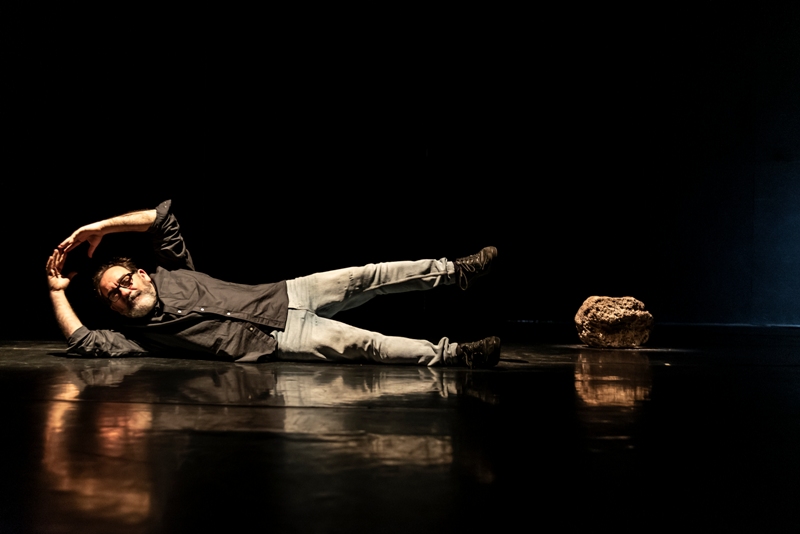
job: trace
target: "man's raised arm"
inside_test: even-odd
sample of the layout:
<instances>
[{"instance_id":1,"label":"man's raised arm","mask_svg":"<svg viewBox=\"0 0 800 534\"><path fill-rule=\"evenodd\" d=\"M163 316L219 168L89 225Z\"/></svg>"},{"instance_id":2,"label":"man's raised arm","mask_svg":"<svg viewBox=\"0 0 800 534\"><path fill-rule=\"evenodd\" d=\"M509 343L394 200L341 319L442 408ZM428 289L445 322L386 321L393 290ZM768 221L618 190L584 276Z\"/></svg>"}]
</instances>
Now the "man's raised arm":
<instances>
[{"instance_id":1,"label":"man's raised arm","mask_svg":"<svg viewBox=\"0 0 800 534\"><path fill-rule=\"evenodd\" d=\"M156 255L159 265L168 269L194 269L192 258L181 235L180 226L176 218L171 211L171 199L162 202L154 209L133 212L93 223L80 228L57 246L62 253L67 253L87 241L89 245L88 254L91 258L104 235L111 233L122 232L146 232L150 234L153 250Z\"/></svg>"},{"instance_id":2,"label":"man's raised arm","mask_svg":"<svg viewBox=\"0 0 800 534\"><path fill-rule=\"evenodd\" d=\"M83 326L68 301L65 292L71 280L71 276L63 276L62 271L66 258L66 253L59 250L55 249L47 262L47 277L51 300L57 321L64 335L67 339L77 330Z\"/></svg>"},{"instance_id":3,"label":"man's raised arm","mask_svg":"<svg viewBox=\"0 0 800 534\"><path fill-rule=\"evenodd\" d=\"M63 253L67 253L74 249L84 242L89 242L88 256L91 257L104 236L110 233L121 232L146 232L156 219L157 213L156 209L137 211L114 217L83 226L78 229L57 247Z\"/></svg>"}]
</instances>

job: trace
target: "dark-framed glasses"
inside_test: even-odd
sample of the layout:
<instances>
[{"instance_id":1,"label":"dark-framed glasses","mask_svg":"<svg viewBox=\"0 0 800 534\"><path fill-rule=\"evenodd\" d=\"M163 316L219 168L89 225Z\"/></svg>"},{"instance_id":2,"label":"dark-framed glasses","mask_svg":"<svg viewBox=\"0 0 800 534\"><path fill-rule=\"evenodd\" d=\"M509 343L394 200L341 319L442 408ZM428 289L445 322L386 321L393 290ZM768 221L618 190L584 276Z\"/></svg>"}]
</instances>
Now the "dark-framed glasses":
<instances>
[{"instance_id":1,"label":"dark-framed glasses","mask_svg":"<svg viewBox=\"0 0 800 534\"><path fill-rule=\"evenodd\" d=\"M116 302L120 299L121 295L120 288L129 288L132 284L132 277L135 272L133 271L127 273L118 279L116 283L116 287L109 291L106 297L110 305Z\"/></svg>"}]
</instances>

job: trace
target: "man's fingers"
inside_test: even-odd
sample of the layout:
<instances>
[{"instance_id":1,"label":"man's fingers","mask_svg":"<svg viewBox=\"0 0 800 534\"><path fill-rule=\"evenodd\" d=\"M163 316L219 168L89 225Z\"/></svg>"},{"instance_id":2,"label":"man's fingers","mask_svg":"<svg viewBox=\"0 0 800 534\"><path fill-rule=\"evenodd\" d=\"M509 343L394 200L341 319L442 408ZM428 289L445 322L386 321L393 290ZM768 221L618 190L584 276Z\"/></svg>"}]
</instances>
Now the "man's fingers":
<instances>
[{"instance_id":1,"label":"man's fingers","mask_svg":"<svg viewBox=\"0 0 800 534\"><path fill-rule=\"evenodd\" d=\"M53 253L48 259L46 267L47 269L48 275L59 275L61 270L63 267L66 258L66 254L58 249L54 249Z\"/></svg>"},{"instance_id":2,"label":"man's fingers","mask_svg":"<svg viewBox=\"0 0 800 534\"><path fill-rule=\"evenodd\" d=\"M48 259L46 266L47 274L50 276L57 274L58 268L57 266L58 264L59 251L56 249L53 253Z\"/></svg>"},{"instance_id":3,"label":"man's fingers","mask_svg":"<svg viewBox=\"0 0 800 534\"><path fill-rule=\"evenodd\" d=\"M60 243L58 247L61 251L67 252L71 251L82 243L82 241L79 237L80 230L74 232L67 238Z\"/></svg>"},{"instance_id":4,"label":"man's fingers","mask_svg":"<svg viewBox=\"0 0 800 534\"><path fill-rule=\"evenodd\" d=\"M58 249L66 253L75 249L85 242L88 242L88 256L92 257L95 250L102 239L102 234L87 230L80 229L59 244Z\"/></svg>"},{"instance_id":5,"label":"man's fingers","mask_svg":"<svg viewBox=\"0 0 800 534\"><path fill-rule=\"evenodd\" d=\"M80 242L75 240L71 238L69 238L63 242L59 245L58 249L64 252L68 252L72 250L80 244Z\"/></svg>"}]
</instances>

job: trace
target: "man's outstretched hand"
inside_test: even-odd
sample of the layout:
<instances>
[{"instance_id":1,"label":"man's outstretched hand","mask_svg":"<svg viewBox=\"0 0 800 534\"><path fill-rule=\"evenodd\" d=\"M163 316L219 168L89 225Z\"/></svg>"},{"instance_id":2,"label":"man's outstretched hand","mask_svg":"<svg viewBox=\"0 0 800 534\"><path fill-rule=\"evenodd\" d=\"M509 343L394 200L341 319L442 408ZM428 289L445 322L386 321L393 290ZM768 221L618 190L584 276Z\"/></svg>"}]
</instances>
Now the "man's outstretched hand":
<instances>
[{"instance_id":1,"label":"man's outstretched hand","mask_svg":"<svg viewBox=\"0 0 800 534\"><path fill-rule=\"evenodd\" d=\"M100 243L106 231L101 227L100 223L92 223L78 229L70 236L59 244L58 249L65 254L73 250L84 242L89 242L88 256L91 258L95 250Z\"/></svg>"},{"instance_id":2,"label":"man's outstretched hand","mask_svg":"<svg viewBox=\"0 0 800 534\"><path fill-rule=\"evenodd\" d=\"M47 262L47 274L48 284L51 291L63 291L68 287L72 278L77 274L73 272L65 277L62 273L67 254L59 249L55 249Z\"/></svg>"},{"instance_id":3,"label":"man's outstretched hand","mask_svg":"<svg viewBox=\"0 0 800 534\"><path fill-rule=\"evenodd\" d=\"M146 232L154 222L157 216L157 209L132 212L100 221L80 227L57 246L62 253L67 253L73 250L85 242L89 243L88 256L91 257L105 235L120 232Z\"/></svg>"}]
</instances>

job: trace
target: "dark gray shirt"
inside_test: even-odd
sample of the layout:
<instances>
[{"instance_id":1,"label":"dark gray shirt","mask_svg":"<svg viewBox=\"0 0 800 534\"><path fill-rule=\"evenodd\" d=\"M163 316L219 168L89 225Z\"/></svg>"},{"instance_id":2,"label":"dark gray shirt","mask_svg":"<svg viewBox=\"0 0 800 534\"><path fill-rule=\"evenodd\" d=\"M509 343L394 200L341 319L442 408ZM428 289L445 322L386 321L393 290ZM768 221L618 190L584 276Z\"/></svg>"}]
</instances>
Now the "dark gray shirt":
<instances>
[{"instance_id":1,"label":"dark gray shirt","mask_svg":"<svg viewBox=\"0 0 800 534\"><path fill-rule=\"evenodd\" d=\"M270 284L246 285L221 281L194 270L192 259L180 233L178 221L171 212L171 201L164 201L157 208L157 216L149 231L159 266L150 276L158 292L158 301L153 313L142 319L132 320L118 330L90 330L84 326L76 330L68 339L68 354L93 357L150 356L207 356L238 361L254 361L273 352L277 342L269 333L274 330L284 328L288 311L288 298L285 281Z\"/></svg>"}]
</instances>

